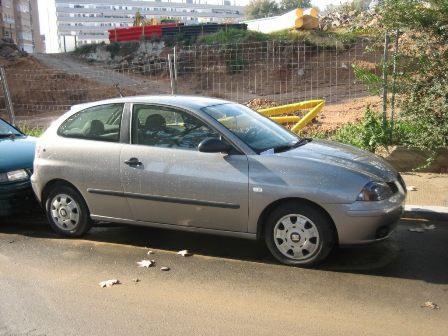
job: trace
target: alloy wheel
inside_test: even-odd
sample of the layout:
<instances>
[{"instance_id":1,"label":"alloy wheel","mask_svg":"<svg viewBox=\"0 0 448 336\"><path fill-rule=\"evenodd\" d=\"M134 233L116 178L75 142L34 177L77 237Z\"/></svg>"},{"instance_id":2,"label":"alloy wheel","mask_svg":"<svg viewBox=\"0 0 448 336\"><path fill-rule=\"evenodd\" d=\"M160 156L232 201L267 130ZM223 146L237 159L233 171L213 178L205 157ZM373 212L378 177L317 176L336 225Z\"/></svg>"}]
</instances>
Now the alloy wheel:
<instances>
[{"instance_id":1,"label":"alloy wheel","mask_svg":"<svg viewBox=\"0 0 448 336\"><path fill-rule=\"evenodd\" d=\"M52 217L55 225L62 230L67 231L71 231L75 229L79 223L80 217L80 207L74 199L68 195L64 194L59 194L54 196L50 204L51 217Z\"/></svg>"},{"instance_id":2,"label":"alloy wheel","mask_svg":"<svg viewBox=\"0 0 448 336\"><path fill-rule=\"evenodd\" d=\"M319 231L314 223L308 218L302 215L296 214L288 214L280 219L276 224L273 231L275 244L278 250L286 257L296 260L303 260L312 257L318 249L320 241Z\"/></svg>"}]
</instances>

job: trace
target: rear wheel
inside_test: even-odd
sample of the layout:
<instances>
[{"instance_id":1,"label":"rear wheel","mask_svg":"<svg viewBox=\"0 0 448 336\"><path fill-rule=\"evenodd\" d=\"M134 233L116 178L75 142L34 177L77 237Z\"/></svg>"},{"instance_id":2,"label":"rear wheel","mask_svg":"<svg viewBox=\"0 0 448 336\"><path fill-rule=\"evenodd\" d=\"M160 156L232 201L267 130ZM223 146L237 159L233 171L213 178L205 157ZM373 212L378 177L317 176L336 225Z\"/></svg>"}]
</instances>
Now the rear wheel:
<instances>
[{"instance_id":1,"label":"rear wheel","mask_svg":"<svg viewBox=\"0 0 448 336\"><path fill-rule=\"evenodd\" d=\"M268 217L265 226L265 241L268 248L274 257L283 264L299 266L310 266L315 265L327 257L334 245L335 241L335 235L331 221L323 211L316 207L306 204L302 204L291 202L282 205L275 209Z\"/></svg>"},{"instance_id":2,"label":"rear wheel","mask_svg":"<svg viewBox=\"0 0 448 336\"><path fill-rule=\"evenodd\" d=\"M47 218L53 230L62 235L73 237L78 237L83 235L90 229L91 225L90 215L86 204L83 198L78 191L71 187L63 185L59 186L55 186L49 194L45 202Z\"/></svg>"}]
</instances>

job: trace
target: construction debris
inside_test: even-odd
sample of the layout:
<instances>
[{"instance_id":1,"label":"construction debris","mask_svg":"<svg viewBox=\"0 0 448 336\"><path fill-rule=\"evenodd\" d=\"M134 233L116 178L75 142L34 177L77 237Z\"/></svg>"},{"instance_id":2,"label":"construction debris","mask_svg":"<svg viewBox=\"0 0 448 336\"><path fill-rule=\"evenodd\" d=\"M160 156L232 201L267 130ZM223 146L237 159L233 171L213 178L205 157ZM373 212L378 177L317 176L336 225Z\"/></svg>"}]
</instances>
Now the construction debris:
<instances>
[{"instance_id":1,"label":"construction debris","mask_svg":"<svg viewBox=\"0 0 448 336\"><path fill-rule=\"evenodd\" d=\"M427 308L433 310L437 310L441 308L436 304L434 302L428 301L421 305L422 308Z\"/></svg>"},{"instance_id":2,"label":"construction debris","mask_svg":"<svg viewBox=\"0 0 448 336\"><path fill-rule=\"evenodd\" d=\"M422 227L416 228L409 228L408 230L411 232L415 232L422 233L426 231L433 230L436 228L435 225L432 224L428 225L424 224Z\"/></svg>"},{"instance_id":3,"label":"construction debris","mask_svg":"<svg viewBox=\"0 0 448 336\"><path fill-rule=\"evenodd\" d=\"M281 15L244 21L242 22L247 24L247 29L264 33L271 33L281 31L287 29L296 29L309 30L319 28L318 9L316 8L298 8Z\"/></svg>"},{"instance_id":4,"label":"construction debris","mask_svg":"<svg viewBox=\"0 0 448 336\"><path fill-rule=\"evenodd\" d=\"M151 267L155 265L155 261L153 260L144 260L137 262L138 267L147 268Z\"/></svg>"},{"instance_id":5,"label":"construction debris","mask_svg":"<svg viewBox=\"0 0 448 336\"><path fill-rule=\"evenodd\" d=\"M191 256L191 255L188 250L182 250L177 253L177 254L182 256L185 257Z\"/></svg>"},{"instance_id":6,"label":"construction debris","mask_svg":"<svg viewBox=\"0 0 448 336\"><path fill-rule=\"evenodd\" d=\"M336 28L347 28L351 30L366 29L364 28L372 27L378 24L378 15L373 11L362 11L350 10L343 6L338 7L333 11L328 12L320 17L320 29L326 31Z\"/></svg>"},{"instance_id":7,"label":"construction debris","mask_svg":"<svg viewBox=\"0 0 448 336\"><path fill-rule=\"evenodd\" d=\"M109 288L113 286L113 285L120 284L120 281L117 279L110 279L112 280L108 280L100 282L99 285L102 288Z\"/></svg>"},{"instance_id":8,"label":"construction debris","mask_svg":"<svg viewBox=\"0 0 448 336\"><path fill-rule=\"evenodd\" d=\"M410 228L408 230L411 232L413 232L422 233L426 231L422 228Z\"/></svg>"},{"instance_id":9,"label":"construction debris","mask_svg":"<svg viewBox=\"0 0 448 336\"><path fill-rule=\"evenodd\" d=\"M0 57L4 58L8 60L15 60L19 58L27 56L28 54L17 46L12 39L8 38L2 38L4 39L0 39Z\"/></svg>"}]
</instances>

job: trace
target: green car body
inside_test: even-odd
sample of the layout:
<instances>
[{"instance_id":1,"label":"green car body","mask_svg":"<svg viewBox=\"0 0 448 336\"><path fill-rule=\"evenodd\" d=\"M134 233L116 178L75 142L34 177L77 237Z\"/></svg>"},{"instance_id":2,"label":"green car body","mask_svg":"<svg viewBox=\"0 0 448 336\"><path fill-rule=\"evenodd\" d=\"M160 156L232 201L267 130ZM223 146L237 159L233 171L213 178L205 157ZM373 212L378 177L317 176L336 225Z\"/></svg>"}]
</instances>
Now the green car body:
<instances>
[{"instance_id":1,"label":"green car body","mask_svg":"<svg viewBox=\"0 0 448 336\"><path fill-rule=\"evenodd\" d=\"M25 135L2 119L0 119L0 217L12 215L21 211L34 202L34 196L32 191L29 177L31 176L34 158L35 147L36 139Z\"/></svg>"}]
</instances>

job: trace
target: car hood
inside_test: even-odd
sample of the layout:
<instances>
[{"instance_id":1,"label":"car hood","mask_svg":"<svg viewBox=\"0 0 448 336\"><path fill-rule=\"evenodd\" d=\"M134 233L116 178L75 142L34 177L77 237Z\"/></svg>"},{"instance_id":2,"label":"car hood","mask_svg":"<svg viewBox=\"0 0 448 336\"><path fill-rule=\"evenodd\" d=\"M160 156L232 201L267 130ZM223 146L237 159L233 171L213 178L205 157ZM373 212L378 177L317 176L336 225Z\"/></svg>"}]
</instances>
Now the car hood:
<instances>
[{"instance_id":1,"label":"car hood","mask_svg":"<svg viewBox=\"0 0 448 336\"><path fill-rule=\"evenodd\" d=\"M15 138L0 138L0 173L9 171L17 169L31 169L33 166L36 139L32 137L24 136L19 136Z\"/></svg>"},{"instance_id":2,"label":"car hood","mask_svg":"<svg viewBox=\"0 0 448 336\"><path fill-rule=\"evenodd\" d=\"M371 153L352 146L329 141L317 140L312 141L292 150L276 154L280 156L321 162L323 164L334 165L370 176L371 178L388 181L395 180L397 173L393 167L383 159Z\"/></svg>"}]
</instances>

